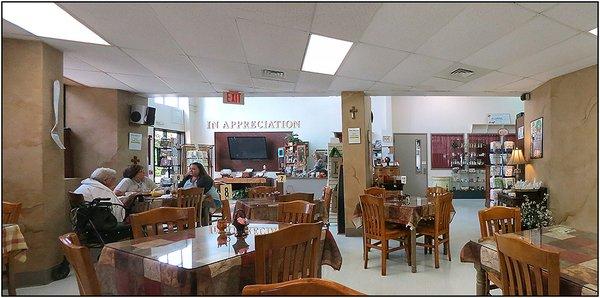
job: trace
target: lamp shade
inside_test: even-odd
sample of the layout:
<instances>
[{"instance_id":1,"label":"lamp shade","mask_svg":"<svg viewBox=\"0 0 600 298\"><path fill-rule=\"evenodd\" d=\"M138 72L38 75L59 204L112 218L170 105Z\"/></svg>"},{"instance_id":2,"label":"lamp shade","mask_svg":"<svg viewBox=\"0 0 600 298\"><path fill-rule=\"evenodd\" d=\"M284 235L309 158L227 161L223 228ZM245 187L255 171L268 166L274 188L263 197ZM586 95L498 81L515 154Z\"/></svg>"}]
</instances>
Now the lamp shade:
<instances>
[{"instance_id":1,"label":"lamp shade","mask_svg":"<svg viewBox=\"0 0 600 298\"><path fill-rule=\"evenodd\" d=\"M521 149L515 148L516 149L512 150L512 153L508 162L509 165L513 165L526 164L526 161L523 154Z\"/></svg>"}]
</instances>

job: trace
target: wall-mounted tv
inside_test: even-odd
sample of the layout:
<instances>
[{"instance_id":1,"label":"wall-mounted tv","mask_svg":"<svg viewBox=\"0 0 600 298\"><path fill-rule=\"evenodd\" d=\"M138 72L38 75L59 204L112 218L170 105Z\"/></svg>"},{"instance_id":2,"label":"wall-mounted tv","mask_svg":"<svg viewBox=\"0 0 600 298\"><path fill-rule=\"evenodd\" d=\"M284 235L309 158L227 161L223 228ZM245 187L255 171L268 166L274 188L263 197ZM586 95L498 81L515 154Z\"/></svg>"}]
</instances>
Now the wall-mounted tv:
<instances>
[{"instance_id":1,"label":"wall-mounted tv","mask_svg":"<svg viewBox=\"0 0 600 298\"><path fill-rule=\"evenodd\" d=\"M266 137L228 137L229 155L231 160L251 160L268 159L267 150Z\"/></svg>"}]
</instances>

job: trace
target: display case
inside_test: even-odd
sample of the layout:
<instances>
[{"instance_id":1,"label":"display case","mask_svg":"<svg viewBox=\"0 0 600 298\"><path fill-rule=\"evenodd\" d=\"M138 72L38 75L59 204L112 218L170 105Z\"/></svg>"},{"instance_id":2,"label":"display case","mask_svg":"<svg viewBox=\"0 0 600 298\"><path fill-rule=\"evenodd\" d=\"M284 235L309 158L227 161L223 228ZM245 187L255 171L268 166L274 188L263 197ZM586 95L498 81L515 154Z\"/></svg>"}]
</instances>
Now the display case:
<instances>
[{"instance_id":1,"label":"display case","mask_svg":"<svg viewBox=\"0 0 600 298\"><path fill-rule=\"evenodd\" d=\"M512 135L505 136L498 136L500 140L490 142L489 159L490 163L486 168L486 207L490 207L498 204L499 195L505 194L507 195L514 196L514 192L511 191L516 181L515 177L515 167L507 164L515 144L514 140L516 136Z\"/></svg>"},{"instance_id":2,"label":"display case","mask_svg":"<svg viewBox=\"0 0 600 298\"><path fill-rule=\"evenodd\" d=\"M184 141L186 135L182 132L160 129L154 129L154 140L153 144L154 148L153 153L154 157L153 160L154 162L153 166L154 182L162 186L169 186L173 183L174 179L173 175L179 174L181 166L181 145Z\"/></svg>"}]
</instances>

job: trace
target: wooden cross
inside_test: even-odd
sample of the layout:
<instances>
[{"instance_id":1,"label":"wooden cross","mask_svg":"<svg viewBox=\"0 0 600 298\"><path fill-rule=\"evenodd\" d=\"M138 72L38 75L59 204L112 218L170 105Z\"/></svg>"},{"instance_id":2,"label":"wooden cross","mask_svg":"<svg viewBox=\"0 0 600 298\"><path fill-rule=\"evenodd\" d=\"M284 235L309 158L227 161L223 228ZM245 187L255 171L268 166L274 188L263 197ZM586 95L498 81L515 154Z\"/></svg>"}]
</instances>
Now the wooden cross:
<instances>
[{"instance_id":1,"label":"wooden cross","mask_svg":"<svg viewBox=\"0 0 600 298\"><path fill-rule=\"evenodd\" d=\"M132 157L131 162L135 165L139 163L140 161L137 156L133 156L133 159Z\"/></svg>"},{"instance_id":2,"label":"wooden cross","mask_svg":"<svg viewBox=\"0 0 600 298\"><path fill-rule=\"evenodd\" d=\"M351 118L354 119L355 119L356 114L358 111L355 106L351 106L353 107L348 111L351 113Z\"/></svg>"}]
</instances>

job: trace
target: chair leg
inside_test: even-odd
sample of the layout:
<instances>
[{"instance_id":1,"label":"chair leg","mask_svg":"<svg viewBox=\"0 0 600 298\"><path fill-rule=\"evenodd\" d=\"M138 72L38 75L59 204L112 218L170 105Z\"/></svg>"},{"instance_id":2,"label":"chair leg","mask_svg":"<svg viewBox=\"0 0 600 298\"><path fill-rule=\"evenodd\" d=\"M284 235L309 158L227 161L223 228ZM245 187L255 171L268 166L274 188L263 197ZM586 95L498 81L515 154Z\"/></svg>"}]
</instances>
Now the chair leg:
<instances>
[{"instance_id":1,"label":"chair leg","mask_svg":"<svg viewBox=\"0 0 600 298\"><path fill-rule=\"evenodd\" d=\"M439 240L437 236L435 236L433 240L434 241L433 254L434 252L435 267L436 269L439 268Z\"/></svg>"},{"instance_id":2,"label":"chair leg","mask_svg":"<svg viewBox=\"0 0 600 298\"><path fill-rule=\"evenodd\" d=\"M448 259L448 261L451 261L450 243L449 234L449 233L445 235L445 239L448 240L444 243L444 247L447 251Z\"/></svg>"},{"instance_id":3,"label":"chair leg","mask_svg":"<svg viewBox=\"0 0 600 298\"><path fill-rule=\"evenodd\" d=\"M381 260L382 272L382 276L386 276L386 256L388 253L388 241L386 240L384 241L382 241L382 253Z\"/></svg>"},{"instance_id":4,"label":"chair leg","mask_svg":"<svg viewBox=\"0 0 600 298\"><path fill-rule=\"evenodd\" d=\"M15 279L15 277L14 268L10 268L13 266L9 266L13 264L10 264L12 260L9 259L8 263L6 265L6 269L8 277L8 284L7 286L8 290L8 294L12 296L16 296Z\"/></svg>"},{"instance_id":5,"label":"chair leg","mask_svg":"<svg viewBox=\"0 0 600 298\"><path fill-rule=\"evenodd\" d=\"M364 269L367 269L368 258L368 254L367 241L369 242L366 237L363 237L363 244L364 250L363 248L364 260Z\"/></svg>"},{"instance_id":6,"label":"chair leg","mask_svg":"<svg viewBox=\"0 0 600 298\"><path fill-rule=\"evenodd\" d=\"M424 243L427 244L429 240L428 241L428 237L426 234L424 237ZM424 254L427 254L428 252L428 248L425 246L423 246Z\"/></svg>"}]
</instances>

